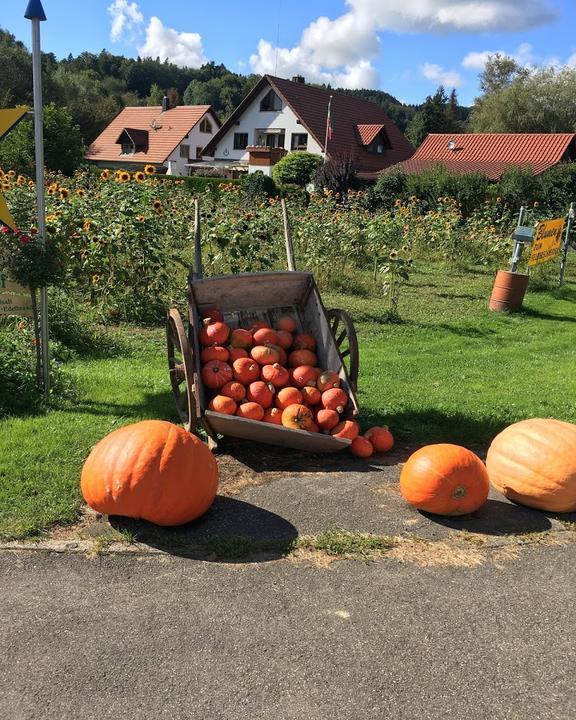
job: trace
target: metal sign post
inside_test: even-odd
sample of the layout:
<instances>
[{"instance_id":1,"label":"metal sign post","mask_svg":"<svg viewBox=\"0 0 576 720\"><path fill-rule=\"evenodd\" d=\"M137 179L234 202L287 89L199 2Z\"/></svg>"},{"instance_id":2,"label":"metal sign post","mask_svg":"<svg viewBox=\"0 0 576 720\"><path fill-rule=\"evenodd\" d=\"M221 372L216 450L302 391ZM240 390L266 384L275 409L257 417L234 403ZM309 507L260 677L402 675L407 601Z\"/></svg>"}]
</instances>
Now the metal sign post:
<instances>
[{"instance_id":1,"label":"metal sign post","mask_svg":"<svg viewBox=\"0 0 576 720\"><path fill-rule=\"evenodd\" d=\"M561 253L560 273L559 282L559 287L563 287L567 260L567 256L570 242L570 235L574 221L575 215L575 211L574 202L572 202L568 211L565 235L564 241Z\"/></svg>"},{"instance_id":2,"label":"metal sign post","mask_svg":"<svg viewBox=\"0 0 576 720\"><path fill-rule=\"evenodd\" d=\"M525 243L531 240L532 234L532 230L523 226L526 210L524 206L521 206L517 226L512 236L515 241L514 249L510 267L510 272L516 272L521 259Z\"/></svg>"},{"instance_id":3,"label":"metal sign post","mask_svg":"<svg viewBox=\"0 0 576 720\"><path fill-rule=\"evenodd\" d=\"M35 150L36 178L36 191L38 222L38 234L42 243L46 241L45 215L44 149L43 142L43 118L40 31L40 22L47 20L40 0L29 0L24 17L30 20L32 25L32 48L33 82L34 116ZM46 396L49 392L49 344L47 288L43 287L40 291L41 301L40 319L42 354L42 366L43 388Z\"/></svg>"}]
</instances>

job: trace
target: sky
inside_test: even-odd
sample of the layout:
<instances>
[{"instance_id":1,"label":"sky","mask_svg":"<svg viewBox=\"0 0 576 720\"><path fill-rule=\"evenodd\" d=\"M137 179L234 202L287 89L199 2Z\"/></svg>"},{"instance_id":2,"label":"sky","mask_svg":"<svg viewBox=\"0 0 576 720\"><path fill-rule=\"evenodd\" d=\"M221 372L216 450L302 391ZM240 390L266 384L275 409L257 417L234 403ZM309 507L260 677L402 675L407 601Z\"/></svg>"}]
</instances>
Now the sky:
<instances>
[{"instance_id":1,"label":"sky","mask_svg":"<svg viewBox=\"0 0 576 720\"><path fill-rule=\"evenodd\" d=\"M282 0L267 3L250 0L221 0L214 2L191 0L91 0L41 0L48 20L42 24L42 48L60 58L85 51L98 52L104 48L118 55L166 58L180 66L198 67L207 60L225 64L231 71L269 73L284 77L300 74L312 82L329 82L335 87L384 89L405 103L420 103L441 84L456 88L462 104L470 105L478 93L478 77L489 53L502 52L515 57L523 66L532 67L551 65L576 67L576 2L572 0ZM0 25L30 47L30 23L23 18L28 0L0 0Z\"/></svg>"}]
</instances>

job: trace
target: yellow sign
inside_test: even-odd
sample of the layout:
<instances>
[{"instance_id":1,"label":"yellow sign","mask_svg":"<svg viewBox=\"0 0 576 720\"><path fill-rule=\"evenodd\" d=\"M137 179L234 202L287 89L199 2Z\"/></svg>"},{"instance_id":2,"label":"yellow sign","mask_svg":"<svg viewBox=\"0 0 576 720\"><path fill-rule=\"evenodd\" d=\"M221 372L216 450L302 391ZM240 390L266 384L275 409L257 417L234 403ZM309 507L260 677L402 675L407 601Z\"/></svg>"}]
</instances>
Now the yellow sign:
<instances>
[{"instance_id":1,"label":"yellow sign","mask_svg":"<svg viewBox=\"0 0 576 720\"><path fill-rule=\"evenodd\" d=\"M5 273L0 270L0 316L17 315L19 316L32 317L32 303L30 294L26 288L14 282L10 281Z\"/></svg>"},{"instance_id":2,"label":"yellow sign","mask_svg":"<svg viewBox=\"0 0 576 720\"><path fill-rule=\"evenodd\" d=\"M562 245L563 233L565 222L565 218L560 218L538 223L532 247L532 250L528 264L529 267L544 263L554 259L558 254Z\"/></svg>"},{"instance_id":3,"label":"yellow sign","mask_svg":"<svg viewBox=\"0 0 576 720\"><path fill-rule=\"evenodd\" d=\"M0 110L0 140L4 138L7 133L24 117L28 110L27 106L22 106L11 109L4 109ZM9 227L13 230L15 229L15 223L9 211L4 199L0 194L0 221Z\"/></svg>"}]
</instances>

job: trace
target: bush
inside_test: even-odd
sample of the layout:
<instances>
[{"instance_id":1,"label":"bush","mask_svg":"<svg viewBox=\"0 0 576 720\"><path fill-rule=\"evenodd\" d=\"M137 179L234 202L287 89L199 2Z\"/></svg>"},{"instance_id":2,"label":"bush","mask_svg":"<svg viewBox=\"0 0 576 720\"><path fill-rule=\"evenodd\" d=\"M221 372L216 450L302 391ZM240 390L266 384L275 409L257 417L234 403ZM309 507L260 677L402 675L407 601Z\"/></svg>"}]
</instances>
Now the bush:
<instances>
[{"instance_id":1,"label":"bush","mask_svg":"<svg viewBox=\"0 0 576 720\"><path fill-rule=\"evenodd\" d=\"M285 155L274 167L272 173L272 177L277 184L295 184L303 187L310 183L315 172L323 160L320 156L304 151L297 151Z\"/></svg>"},{"instance_id":2,"label":"bush","mask_svg":"<svg viewBox=\"0 0 576 720\"><path fill-rule=\"evenodd\" d=\"M367 207L371 209L382 208L388 209L392 207L397 199L403 200L407 198L407 176L403 170L393 170L390 172L381 174L378 179L375 185L369 189L365 200Z\"/></svg>"},{"instance_id":3,"label":"bush","mask_svg":"<svg viewBox=\"0 0 576 720\"><path fill-rule=\"evenodd\" d=\"M509 206L514 211L519 209L521 205L530 206L536 201L540 201L541 187L541 182L539 177L533 175L530 168L509 167L503 174L497 186L497 192L503 203Z\"/></svg>"},{"instance_id":4,"label":"bush","mask_svg":"<svg viewBox=\"0 0 576 720\"><path fill-rule=\"evenodd\" d=\"M257 172L247 174L242 180L242 185L244 192L250 199L255 200L265 196L274 196L277 191L276 186L273 179L260 171L255 171Z\"/></svg>"},{"instance_id":5,"label":"bush","mask_svg":"<svg viewBox=\"0 0 576 720\"><path fill-rule=\"evenodd\" d=\"M565 214L569 207L571 202L576 201L576 163L563 163L551 168L539 176L540 184L540 196L539 201L541 206L545 208L552 214L560 216Z\"/></svg>"},{"instance_id":6,"label":"bush","mask_svg":"<svg viewBox=\"0 0 576 720\"><path fill-rule=\"evenodd\" d=\"M406 183L406 191L409 196L414 196L421 200L424 208L428 210L436 208L440 198L448 197L456 199L464 216L468 216L484 202L489 192L490 182L487 177L479 173L458 174L450 172L443 165L439 164L419 173L408 176Z\"/></svg>"},{"instance_id":7,"label":"bush","mask_svg":"<svg viewBox=\"0 0 576 720\"><path fill-rule=\"evenodd\" d=\"M345 195L358 184L357 177L358 164L354 153L345 153L332 156L325 162L318 166L313 181L317 188L324 189L341 196Z\"/></svg>"}]
</instances>

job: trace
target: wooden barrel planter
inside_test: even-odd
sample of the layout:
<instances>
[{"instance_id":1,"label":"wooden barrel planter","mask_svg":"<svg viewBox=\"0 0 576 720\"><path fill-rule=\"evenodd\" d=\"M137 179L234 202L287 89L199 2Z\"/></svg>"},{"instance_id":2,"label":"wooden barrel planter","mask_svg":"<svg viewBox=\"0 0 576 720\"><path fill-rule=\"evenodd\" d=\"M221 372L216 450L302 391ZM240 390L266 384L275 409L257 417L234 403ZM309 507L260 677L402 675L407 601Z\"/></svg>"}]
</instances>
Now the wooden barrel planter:
<instances>
[{"instance_id":1,"label":"wooden barrel planter","mask_svg":"<svg viewBox=\"0 0 576 720\"><path fill-rule=\"evenodd\" d=\"M490 300L489 307L490 310L502 312L514 312L521 309L523 301L528 285L529 279L529 275L507 271L498 271L495 280Z\"/></svg>"}]
</instances>

